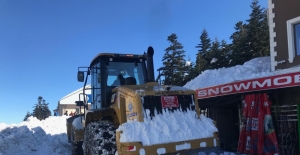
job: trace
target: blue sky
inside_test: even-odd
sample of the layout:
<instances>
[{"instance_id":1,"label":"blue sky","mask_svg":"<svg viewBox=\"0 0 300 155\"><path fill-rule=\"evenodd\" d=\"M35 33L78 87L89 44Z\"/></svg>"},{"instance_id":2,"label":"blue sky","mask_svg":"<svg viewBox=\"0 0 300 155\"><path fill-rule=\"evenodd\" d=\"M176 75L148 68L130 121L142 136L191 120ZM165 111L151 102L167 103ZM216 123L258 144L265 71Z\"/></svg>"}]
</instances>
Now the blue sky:
<instances>
[{"instance_id":1,"label":"blue sky","mask_svg":"<svg viewBox=\"0 0 300 155\"><path fill-rule=\"evenodd\" d=\"M164 49L168 47L167 36L173 33L177 34L179 42L183 44L186 54L194 61L197 50L195 46L199 43L199 38L202 30L206 29L211 39L216 38L230 42L229 36L234 32L235 23L249 19L251 0L169 0L128 0L124 1L92 0L88 1L66 0L54 0L50 1L34 0L1 0L0 5L0 62L1 82L0 97L1 101L0 123L21 123L27 111L32 112L34 105L37 101L38 96L43 96L49 106L51 111L56 108L59 100L69 93L83 86L83 83L76 82L77 67L89 65L91 60L100 52L108 52L142 54L151 44L155 51L154 57L155 69L161 67L161 60L164 53ZM267 8L267 0L260 0L260 6Z\"/></svg>"}]
</instances>

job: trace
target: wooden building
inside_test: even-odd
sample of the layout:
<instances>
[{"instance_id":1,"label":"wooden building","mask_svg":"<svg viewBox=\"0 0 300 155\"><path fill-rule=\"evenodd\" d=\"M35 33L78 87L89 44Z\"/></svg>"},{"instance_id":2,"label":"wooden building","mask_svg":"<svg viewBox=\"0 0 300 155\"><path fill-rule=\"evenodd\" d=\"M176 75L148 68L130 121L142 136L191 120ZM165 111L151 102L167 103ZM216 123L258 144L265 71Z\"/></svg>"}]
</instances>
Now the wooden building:
<instances>
[{"instance_id":1,"label":"wooden building","mask_svg":"<svg viewBox=\"0 0 300 155\"><path fill-rule=\"evenodd\" d=\"M197 89L197 96L201 109L206 111L208 116L217 121L217 126L219 130L219 137L221 146L224 150L236 152L239 144L239 138L241 129L243 122L242 114L243 110L243 103L245 95L250 94L266 93L272 102L271 111L279 148L281 155L299 155L300 121L298 118L300 114L300 28L300 0L268 0L268 18L270 38L270 47L271 71L275 74L271 76L228 83L211 87ZM243 85L248 87L240 86Z\"/></svg>"}]
</instances>

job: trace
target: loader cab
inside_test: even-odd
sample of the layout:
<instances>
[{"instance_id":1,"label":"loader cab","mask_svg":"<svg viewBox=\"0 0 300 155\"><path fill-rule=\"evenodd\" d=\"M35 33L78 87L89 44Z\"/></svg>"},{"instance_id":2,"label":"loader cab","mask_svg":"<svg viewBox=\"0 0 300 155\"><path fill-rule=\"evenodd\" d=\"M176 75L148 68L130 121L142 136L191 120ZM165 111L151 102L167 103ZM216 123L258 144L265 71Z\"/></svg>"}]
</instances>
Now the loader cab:
<instances>
[{"instance_id":1,"label":"loader cab","mask_svg":"<svg viewBox=\"0 0 300 155\"><path fill-rule=\"evenodd\" d=\"M136 58L132 55L125 55L109 56L109 57L101 55L99 59L94 62L90 68L91 72L92 103L91 108L96 109L106 107L108 107L110 102L110 92L116 87L123 85L135 84L139 85L140 84L144 84L146 79L145 80L146 75L144 70L146 69L145 62L145 58L136 56ZM129 79L134 79L132 83L128 83ZM125 82L127 78L127 84Z\"/></svg>"},{"instance_id":2,"label":"loader cab","mask_svg":"<svg viewBox=\"0 0 300 155\"><path fill-rule=\"evenodd\" d=\"M109 107L110 101L110 96L113 89L122 85L140 85L145 83L154 81L154 74L152 79L151 71L153 67L153 54L149 56L148 52L143 55L123 54L102 53L96 56L92 61L89 67L85 67L86 71L82 71L84 67L78 67L78 81L84 82L84 88L87 84L89 78L90 78L91 88L91 99L88 100L91 101L91 109L97 109L102 108ZM87 105L87 98L83 98L83 105ZM83 97L88 95L84 93L86 89L83 89ZM150 64L145 62L150 60Z\"/></svg>"}]
</instances>

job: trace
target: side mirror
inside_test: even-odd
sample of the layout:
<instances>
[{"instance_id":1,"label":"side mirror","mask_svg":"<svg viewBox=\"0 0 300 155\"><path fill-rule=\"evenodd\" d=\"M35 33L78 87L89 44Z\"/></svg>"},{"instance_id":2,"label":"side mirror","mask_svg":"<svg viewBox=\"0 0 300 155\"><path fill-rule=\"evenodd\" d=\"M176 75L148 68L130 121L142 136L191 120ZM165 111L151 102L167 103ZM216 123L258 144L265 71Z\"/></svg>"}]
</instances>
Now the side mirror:
<instances>
[{"instance_id":1,"label":"side mirror","mask_svg":"<svg viewBox=\"0 0 300 155\"><path fill-rule=\"evenodd\" d=\"M97 75L97 79L98 83L101 83L101 73L98 73Z\"/></svg>"},{"instance_id":2,"label":"side mirror","mask_svg":"<svg viewBox=\"0 0 300 155\"><path fill-rule=\"evenodd\" d=\"M77 79L79 82L83 82L84 80L84 72L82 71L78 71L77 75Z\"/></svg>"}]
</instances>

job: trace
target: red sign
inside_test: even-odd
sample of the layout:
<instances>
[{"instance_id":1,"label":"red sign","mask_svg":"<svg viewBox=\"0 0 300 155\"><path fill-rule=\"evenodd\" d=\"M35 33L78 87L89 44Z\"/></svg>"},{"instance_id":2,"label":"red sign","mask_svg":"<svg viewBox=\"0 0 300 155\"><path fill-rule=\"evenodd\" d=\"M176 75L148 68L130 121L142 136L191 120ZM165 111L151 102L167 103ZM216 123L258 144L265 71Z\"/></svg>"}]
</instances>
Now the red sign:
<instances>
[{"instance_id":1,"label":"red sign","mask_svg":"<svg viewBox=\"0 0 300 155\"><path fill-rule=\"evenodd\" d=\"M296 86L300 86L300 72L295 72L297 73L292 73L273 76L242 81L229 83L221 85L210 87L205 88L196 90L197 95L197 99L200 99L213 97L226 95L231 94L235 94L240 93L257 91L264 90L279 88L289 87Z\"/></svg>"},{"instance_id":2,"label":"red sign","mask_svg":"<svg viewBox=\"0 0 300 155\"><path fill-rule=\"evenodd\" d=\"M172 108L179 107L179 104L177 96L161 96L162 109L163 108Z\"/></svg>"}]
</instances>

